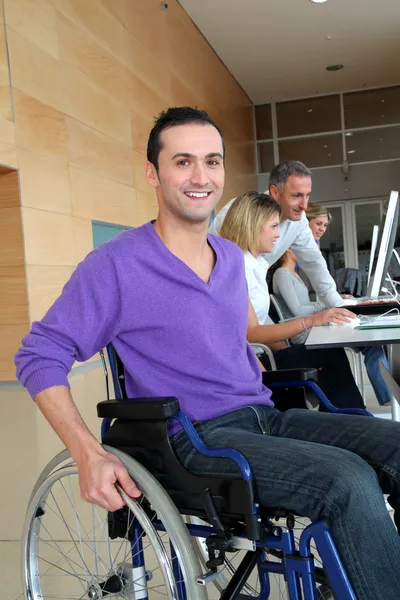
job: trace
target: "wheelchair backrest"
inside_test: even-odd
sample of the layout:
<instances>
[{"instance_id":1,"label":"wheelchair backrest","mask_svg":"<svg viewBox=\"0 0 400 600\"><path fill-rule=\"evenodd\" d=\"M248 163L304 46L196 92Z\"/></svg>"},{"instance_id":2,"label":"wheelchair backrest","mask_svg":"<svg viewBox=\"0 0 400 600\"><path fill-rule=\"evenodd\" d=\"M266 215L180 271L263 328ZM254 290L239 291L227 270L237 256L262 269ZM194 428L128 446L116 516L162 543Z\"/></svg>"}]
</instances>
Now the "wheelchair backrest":
<instances>
[{"instance_id":1,"label":"wheelchair backrest","mask_svg":"<svg viewBox=\"0 0 400 600\"><path fill-rule=\"evenodd\" d=\"M115 397L118 400L126 399L127 395L125 385L125 380L124 369L123 364L114 347L112 343L109 343L106 348L110 366L112 377L114 389Z\"/></svg>"}]
</instances>

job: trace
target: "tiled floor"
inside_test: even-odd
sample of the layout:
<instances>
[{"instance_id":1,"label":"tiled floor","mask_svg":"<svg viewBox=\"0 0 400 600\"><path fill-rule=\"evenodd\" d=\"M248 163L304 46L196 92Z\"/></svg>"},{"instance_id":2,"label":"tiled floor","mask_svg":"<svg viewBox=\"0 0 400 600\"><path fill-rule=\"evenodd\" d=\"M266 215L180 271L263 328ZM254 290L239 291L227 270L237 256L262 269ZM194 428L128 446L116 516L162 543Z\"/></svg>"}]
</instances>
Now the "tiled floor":
<instances>
[{"instance_id":1,"label":"tiled floor","mask_svg":"<svg viewBox=\"0 0 400 600\"><path fill-rule=\"evenodd\" d=\"M48 426L25 391L14 387L0 390L0 412L1 416L0 455L1 506L0 515L0 600L18 600L22 593L20 574L20 542L24 516L30 492L41 469L62 447L58 439ZM98 433L99 425L95 410L96 403L105 397L104 383L100 368L74 376L71 381L74 396L80 409L92 430ZM376 401L371 387L367 385L366 390L368 409L379 417L390 418L390 408L380 408Z\"/></svg>"}]
</instances>

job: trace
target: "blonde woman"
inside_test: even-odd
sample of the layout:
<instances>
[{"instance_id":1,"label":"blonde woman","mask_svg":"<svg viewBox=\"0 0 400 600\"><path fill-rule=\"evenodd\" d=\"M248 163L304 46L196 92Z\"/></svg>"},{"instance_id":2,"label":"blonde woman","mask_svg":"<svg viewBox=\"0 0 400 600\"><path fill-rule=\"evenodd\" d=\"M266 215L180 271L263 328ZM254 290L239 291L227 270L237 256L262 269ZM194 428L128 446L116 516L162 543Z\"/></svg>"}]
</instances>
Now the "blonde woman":
<instances>
[{"instance_id":1,"label":"blonde woman","mask_svg":"<svg viewBox=\"0 0 400 600\"><path fill-rule=\"evenodd\" d=\"M332 221L332 216L327 209L323 204L315 203L311 203L306 210L306 216L308 220L310 229L317 244L319 245L321 237L325 234L328 226Z\"/></svg>"},{"instance_id":2,"label":"blonde woman","mask_svg":"<svg viewBox=\"0 0 400 600\"><path fill-rule=\"evenodd\" d=\"M270 301L266 277L269 266L261 254L271 252L279 235L280 207L269 195L256 192L249 192L240 196L233 202L226 215L220 232L221 236L237 244L244 251L245 270L249 295L248 341L269 345L274 352L278 369L301 367L314 367L320 370L319 382L320 386L333 404L340 408L357 407L363 408L362 398L354 381L344 349L306 350L304 346L288 346L283 340L289 339L313 327L331 322L342 324L355 316L347 310L340 308L333 308L275 325L268 316Z\"/></svg>"}]
</instances>

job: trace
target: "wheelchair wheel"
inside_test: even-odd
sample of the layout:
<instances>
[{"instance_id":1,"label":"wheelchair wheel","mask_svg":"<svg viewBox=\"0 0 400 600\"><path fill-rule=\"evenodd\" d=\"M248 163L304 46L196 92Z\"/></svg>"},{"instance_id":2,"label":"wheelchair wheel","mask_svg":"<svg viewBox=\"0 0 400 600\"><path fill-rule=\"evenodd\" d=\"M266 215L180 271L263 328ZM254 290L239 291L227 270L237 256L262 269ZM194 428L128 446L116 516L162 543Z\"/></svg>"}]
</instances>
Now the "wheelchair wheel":
<instances>
[{"instance_id":1,"label":"wheelchair wheel","mask_svg":"<svg viewBox=\"0 0 400 600\"><path fill-rule=\"evenodd\" d=\"M289 600L289 597L285 580L283 576L278 574L270 573L269 578L270 592L268 597L263 592L257 570L256 566L251 575L241 590L240 598L252 600L251 599ZM219 569L219 577L212 582L214 589L209 585L209 600L218 600L218 599L242 561L246 551L239 550L233 553L227 553L225 556L225 562ZM335 600L334 596L330 588L322 569L322 564L318 558L318 553L314 547L313 552L315 559L316 570L315 575L318 600ZM207 570L206 563L208 556L206 544L204 538L195 537L200 559L204 570ZM303 519L296 519L294 534L296 540L298 540L301 533L309 521L305 523ZM276 562L281 560L280 552L266 549L264 559L270 561ZM194 524L209 524L195 517L188 517L188 521Z\"/></svg>"},{"instance_id":2,"label":"wheelchair wheel","mask_svg":"<svg viewBox=\"0 0 400 600\"><path fill-rule=\"evenodd\" d=\"M25 600L112 600L154 600L164 598L175 600L183 599L206 600L206 590L196 583L201 571L201 566L182 518L166 492L146 469L130 457L112 448L104 448L119 457L143 493L137 501L124 495L126 508L111 513L83 501L80 496L77 467L64 451L42 472L28 507L22 541L22 574Z\"/></svg>"}]
</instances>

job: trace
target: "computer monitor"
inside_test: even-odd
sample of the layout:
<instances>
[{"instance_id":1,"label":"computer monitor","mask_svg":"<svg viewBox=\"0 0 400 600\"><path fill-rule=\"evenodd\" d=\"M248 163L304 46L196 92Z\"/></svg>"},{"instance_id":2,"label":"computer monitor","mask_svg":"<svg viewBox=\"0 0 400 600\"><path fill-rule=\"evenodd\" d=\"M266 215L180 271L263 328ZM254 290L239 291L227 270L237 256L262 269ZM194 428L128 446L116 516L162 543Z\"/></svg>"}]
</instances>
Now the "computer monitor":
<instances>
[{"instance_id":1,"label":"computer monitor","mask_svg":"<svg viewBox=\"0 0 400 600\"><path fill-rule=\"evenodd\" d=\"M370 254L369 265L367 280L367 288L368 288L375 263L375 258L377 245L378 241L379 231L379 225L374 225L373 228Z\"/></svg>"},{"instance_id":2,"label":"computer monitor","mask_svg":"<svg viewBox=\"0 0 400 600\"><path fill-rule=\"evenodd\" d=\"M377 299L381 290L385 285L386 278L392 257L396 238L399 213L399 192L393 190L390 195L386 213L381 223L377 245L378 252L377 252L374 271L369 283L367 295L372 299Z\"/></svg>"}]
</instances>

